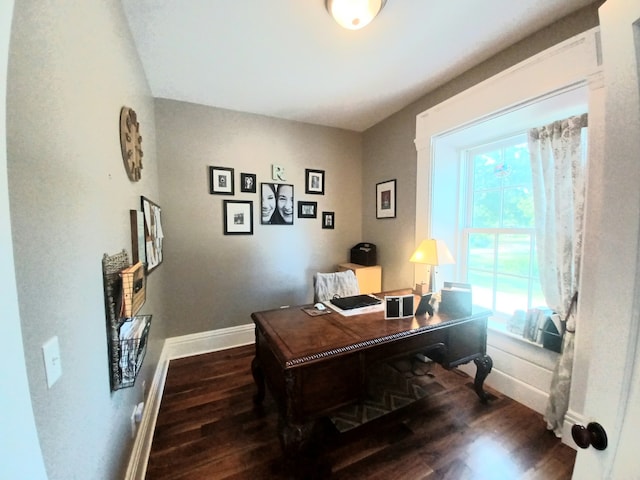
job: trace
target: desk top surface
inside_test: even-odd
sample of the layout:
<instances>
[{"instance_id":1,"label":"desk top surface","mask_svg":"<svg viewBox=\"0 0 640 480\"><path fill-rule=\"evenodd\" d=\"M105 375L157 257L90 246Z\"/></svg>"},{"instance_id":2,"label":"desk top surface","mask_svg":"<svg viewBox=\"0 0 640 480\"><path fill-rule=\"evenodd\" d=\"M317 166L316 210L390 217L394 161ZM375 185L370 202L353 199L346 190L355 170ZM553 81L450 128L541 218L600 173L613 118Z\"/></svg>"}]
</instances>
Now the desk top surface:
<instances>
[{"instance_id":1,"label":"desk top surface","mask_svg":"<svg viewBox=\"0 0 640 480\"><path fill-rule=\"evenodd\" d=\"M302 309L312 307L312 304L252 313L252 318L263 334L274 348L274 352L287 367L293 366L336 354L363 349L429 331L480 318L487 318L492 312L474 305L472 315L467 317L457 317L437 312L431 317L425 315L396 319L385 319L384 310L348 316L344 316L335 311L317 316L311 316ZM383 293L378 296L409 294L412 290L404 290ZM419 299L416 295L415 306Z\"/></svg>"}]
</instances>

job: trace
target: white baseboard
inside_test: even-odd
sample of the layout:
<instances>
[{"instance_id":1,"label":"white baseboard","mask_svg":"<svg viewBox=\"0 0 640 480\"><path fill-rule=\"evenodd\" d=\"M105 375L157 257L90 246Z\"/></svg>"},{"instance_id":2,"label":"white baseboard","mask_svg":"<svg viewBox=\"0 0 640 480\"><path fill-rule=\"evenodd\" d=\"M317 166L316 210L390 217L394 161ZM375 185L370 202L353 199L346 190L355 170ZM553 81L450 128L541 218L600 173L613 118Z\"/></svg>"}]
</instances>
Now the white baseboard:
<instances>
[{"instance_id":1,"label":"white baseboard","mask_svg":"<svg viewBox=\"0 0 640 480\"><path fill-rule=\"evenodd\" d=\"M253 323L244 325L217 330L176 337L168 338L165 342L165 348L167 351L168 360L196 355L251 344L255 342L255 327Z\"/></svg>"},{"instance_id":2,"label":"white baseboard","mask_svg":"<svg viewBox=\"0 0 640 480\"><path fill-rule=\"evenodd\" d=\"M254 343L255 339L255 328L252 323L240 326L165 339L153 380L149 390L143 415L134 443L125 477L126 480L144 480L154 432L170 360L205 353L231 348Z\"/></svg>"}]
</instances>

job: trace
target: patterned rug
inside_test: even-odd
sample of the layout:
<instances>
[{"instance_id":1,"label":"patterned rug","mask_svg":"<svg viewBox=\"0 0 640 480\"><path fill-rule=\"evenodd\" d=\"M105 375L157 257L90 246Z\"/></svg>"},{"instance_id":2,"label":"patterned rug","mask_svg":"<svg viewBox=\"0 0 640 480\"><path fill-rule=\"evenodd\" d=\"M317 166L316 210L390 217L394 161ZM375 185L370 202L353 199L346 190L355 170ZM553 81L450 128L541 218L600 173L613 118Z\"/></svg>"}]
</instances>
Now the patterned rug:
<instances>
[{"instance_id":1,"label":"patterned rug","mask_svg":"<svg viewBox=\"0 0 640 480\"><path fill-rule=\"evenodd\" d=\"M367 395L363 402L345 406L335 412L330 418L338 431L345 432L414 402L428 395L444 390L429 371L434 364L421 362L415 359L409 359L386 363L381 363L370 369L367 387Z\"/></svg>"}]
</instances>

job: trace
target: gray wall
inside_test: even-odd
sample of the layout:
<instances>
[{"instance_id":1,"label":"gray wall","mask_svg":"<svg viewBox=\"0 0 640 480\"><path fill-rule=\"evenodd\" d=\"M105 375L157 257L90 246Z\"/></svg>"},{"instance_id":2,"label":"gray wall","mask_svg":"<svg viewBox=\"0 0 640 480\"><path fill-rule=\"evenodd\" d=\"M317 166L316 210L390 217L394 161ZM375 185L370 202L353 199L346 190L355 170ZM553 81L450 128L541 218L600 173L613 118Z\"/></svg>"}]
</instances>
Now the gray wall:
<instances>
[{"instance_id":1,"label":"gray wall","mask_svg":"<svg viewBox=\"0 0 640 480\"><path fill-rule=\"evenodd\" d=\"M363 199L365 207L363 218L363 236L366 240L377 244L383 273L383 289L392 289L412 286L415 266L408 261L415 248L416 188L416 149L414 144L416 123L416 115L484 80L564 40L598 25L597 7L603 2L599 1L559 21L507 49L454 79L363 133ZM397 178L397 217L393 219L375 219L375 209L366 207L375 193L375 183Z\"/></svg>"},{"instance_id":2,"label":"gray wall","mask_svg":"<svg viewBox=\"0 0 640 480\"><path fill-rule=\"evenodd\" d=\"M7 124L7 164L16 275L25 358L36 425L49 479L122 479L132 444L129 423L134 404L142 399L141 381L134 388L111 393L108 372L106 329L101 263L102 255L130 248L129 209L139 208L141 194L163 203L158 189L153 102L119 2L89 1L47 2L36 0L18 0L15 4L8 73ZM137 110L141 124L145 157L142 181L131 184L124 170L119 141L119 110L125 104ZM141 377L149 383L164 339L163 272L161 268L149 276L147 301L142 311L154 313L150 346ZM58 335L63 373L59 381L48 390L42 358L41 345L54 335Z\"/></svg>"},{"instance_id":3,"label":"gray wall","mask_svg":"<svg viewBox=\"0 0 640 480\"><path fill-rule=\"evenodd\" d=\"M165 234L165 259L161 268L167 276L167 333L169 337L251 323L250 312L287 305L309 303L313 300L312 277L316 271L334 271L337 264L349 260L349 248L361 240L361 135L351 132L157 98L155 106L158 144L158 161L163 202L163 227ZM320 215L315 219L295 219L293 225L260 225L260 182L272 182L271 169L273 164L285 167L286 183L294 184L294 199L318 202L318 212L335 211L335 229L322 229ZM253 201L255 234L249 236L223 235L223 203L225 199ZM208 192L208 165L234 168L235 195L213 195ZM305 168L325 170L325 195L305 194ZM239 184L241 172L257 174L257 193L241 193Z\"/></svg>"}]
</instances>

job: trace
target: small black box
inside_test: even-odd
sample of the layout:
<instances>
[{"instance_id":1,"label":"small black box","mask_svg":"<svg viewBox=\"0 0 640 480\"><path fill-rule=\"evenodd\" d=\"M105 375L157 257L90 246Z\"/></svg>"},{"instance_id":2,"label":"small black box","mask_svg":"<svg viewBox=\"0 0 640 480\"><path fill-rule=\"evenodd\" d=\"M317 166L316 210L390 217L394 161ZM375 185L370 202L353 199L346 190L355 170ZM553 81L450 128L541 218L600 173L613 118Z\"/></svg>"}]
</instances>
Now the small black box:
<instances>
[{"instance_id":1,"label":"small black box","mask_svg":"<svg viewBox=\"0 0 640 480\"><path fill-rule=\"evenodd\" d=\"M360 243L351 248L350 262L356 264L366 266L373 266L377 265L377 258L376 245L369 243Z\"/></svg>"},{"instance_id":2,"label":"small black box","mask_svg":"<svg viewBox=\"0 0 640 480\"><path fill-rule=\"evenodd\" d=\"M450 315L459 316L470 316L472 313L472 291L471 284L451 282L444 282L444 287L441 291L441 300L439 306L439 312L445 313Z\"/></svg>"},{"instance_id":3,"label":"small black box","mask_svg":"<svg viewBox=\"0 0 640 480\"><path fill-rule=\"evenodd\" d=\"M545 322L542 334L543 347L558 353L561 353L562 347L563 336L561 332L559 332L552 320L549 318Z\"/></svg>"}]
</instances>

